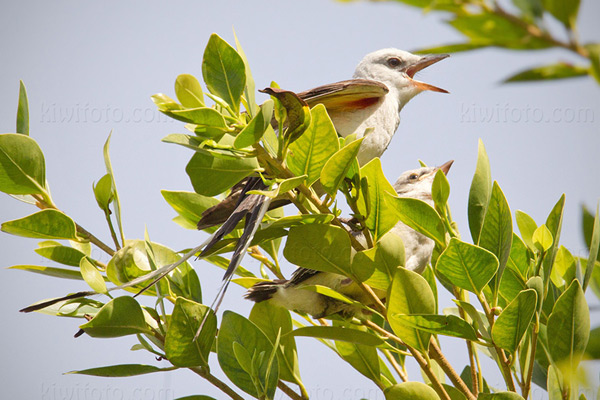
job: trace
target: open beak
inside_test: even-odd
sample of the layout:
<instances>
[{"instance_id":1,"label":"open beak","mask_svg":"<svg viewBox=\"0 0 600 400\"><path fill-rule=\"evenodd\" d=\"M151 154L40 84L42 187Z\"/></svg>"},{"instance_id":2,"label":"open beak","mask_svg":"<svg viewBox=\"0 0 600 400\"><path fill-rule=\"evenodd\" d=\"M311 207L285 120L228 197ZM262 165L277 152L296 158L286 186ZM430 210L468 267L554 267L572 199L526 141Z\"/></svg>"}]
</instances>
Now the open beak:
<instances>
[{"instance_id":1,"label":"open beak","mask_svg":"<svg viewBox=\"0 0 600 400\"><path fill-rule=\"evenodd\" d=\"M413 79L415 74L423 69L448 57L448 54L441 54L437 55L429 55L421 57L418 61L406 67L404 71L412 81L413 85L422 90L427 90L439 92L444 93L449 93L447 90L422 82Z\"/></svg>"},{"instance_id":2,"label":"open beak","mask_svg":"<svg viewBox=\"0 0 600 400\"><path fill-rule=\"evenodd\" d=\"M454 161L455 160L451 160L447 162L437 168L443 171L445 175L447 175Z\"/></svg>"}]
</instances>

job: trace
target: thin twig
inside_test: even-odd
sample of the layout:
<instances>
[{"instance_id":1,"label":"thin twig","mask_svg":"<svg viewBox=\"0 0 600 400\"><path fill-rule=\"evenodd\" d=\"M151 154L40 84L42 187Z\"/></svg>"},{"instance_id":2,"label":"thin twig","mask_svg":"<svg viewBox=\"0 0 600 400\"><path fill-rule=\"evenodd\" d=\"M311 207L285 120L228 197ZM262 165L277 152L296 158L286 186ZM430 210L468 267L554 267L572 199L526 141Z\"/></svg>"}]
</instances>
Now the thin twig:
<instances>
[{"instance_id":1,"label":"thin twig","mask_svg":"<svg viewBox=\"0 0 600 400\"><path fill-rule=\"evenodd\" d=\"M456 388L462 392L469 400L476 400L476 396L473 394L465 383L457 373L445 357L441 351L434 338L431 338L429 346L429 354L438 364L449 378Z\"/></svg>"},{"instance_id":2,"label":"thin twig","mask_svg":"<svg viewBox=\"0 0 600 400\"><path fill-rule=\"evenodd\" d=\"M389 350L385 349L381 349L382 352L390 363L395 371L403 382L407 382L408 381L408 377L404 370L403 369L398 363Z\"/></svg>"},{"instance_id":3,"label":"thin twig","mask_svg":"<svg viewBox=\"0 0 600 400\"><path fill-rule=\"evenodd\" d=\"M279 380L277 387L281 390L289 397L292 399L297 400L306 400L308 399L300 395L293 391L290 387L286 385L283 381Z\"/></svg>"},{"instance_id":4,"label":"thin twig","mask_svg":"<svg viewBox=\"0 0 600 400\"><path fill-rule=\"evenodd\" d=\"M403 342L402 340L371 321L367 320L363 320L362 323L386 337L406 347L420 366L431 382L434 389L443 400L452 400L432 370L431 367L422 355L417 350Z\"/></svg>"},{"instance_id":5,"label":"thin twig","mask_svg":"<svg viewBox=\"0 0 600 400\"><path fill-rule=\"evenodd\" d=\"M202 377L219 389L226 394L232 399L237 400L244 400L244 398L239 395L230 387L225 383L210 373L210 372L203 368L193 367L189 369L201 377Z\"/></svg>"},{"instance_id":6,"label":"thin twig","mask_svg":"<svg viewBox=\"0 0 600 400\"><path fill-rule=\"evenodd\" d=\"M533 371L534 367L535 357L537 345L537 337L539 329L539 323L537 320L532 329L531 342L531 350L529 356L530 357L529 364L527 371L527 375L525 379L522 394L522 398L527 399L530 391Z\"/></svg>"}]
</instances>

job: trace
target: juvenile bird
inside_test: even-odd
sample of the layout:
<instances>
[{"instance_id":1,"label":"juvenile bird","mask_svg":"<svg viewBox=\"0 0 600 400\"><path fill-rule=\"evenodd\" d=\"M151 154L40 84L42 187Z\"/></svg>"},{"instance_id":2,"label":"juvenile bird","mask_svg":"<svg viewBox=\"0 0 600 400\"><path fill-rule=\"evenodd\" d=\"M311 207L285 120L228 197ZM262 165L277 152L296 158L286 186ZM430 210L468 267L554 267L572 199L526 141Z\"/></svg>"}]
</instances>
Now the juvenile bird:
<instances>
[{"instance_id":1,"label":"juvenile bird","mask_svg":"<svg viewBox=\"0 0 600 400\"><path fill-rule=\"evenodd\" d=\"M369 300L351 279L342 275L303 268L298 268L289 280L279 280L259 282L247 291L245 298L257 302L269 300L288 309L310 314L315 318L320 318L337 313L353 313L354 307L327 296L301 288L306 285L320 285L329 287L358 301L365 303ZM446 175L454 161L449 161L439 167L426 167L404 172L393 185L399 197L408 197L418 199L433 205L432 194L432 184L436 172L440 168ZM401 237L405 247L405 268L416 272L421 273L429 262L434 248L434 241L418 232L399 221L391 231Z\"/></svg>"}]
</instances>

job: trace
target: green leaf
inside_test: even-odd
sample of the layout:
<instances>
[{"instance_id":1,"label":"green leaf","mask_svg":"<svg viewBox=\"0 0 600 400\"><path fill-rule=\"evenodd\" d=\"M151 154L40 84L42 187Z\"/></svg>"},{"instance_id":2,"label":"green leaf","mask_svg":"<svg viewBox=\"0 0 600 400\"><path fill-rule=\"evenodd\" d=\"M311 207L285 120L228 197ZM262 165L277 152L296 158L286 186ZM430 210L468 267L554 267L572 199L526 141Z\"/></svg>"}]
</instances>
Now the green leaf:
<instances>
[{"instance_id":1,"label":"green leaf","mask_svg":"<svg viewBox=\"0 0 600 400\"><path fill-rule=\"evenodd\" d=\"M477 400L525 400L521 396L513 392L497 392L495 393L482 393L478 396Z\"/></svg>"},{"instance_id":2,"label":"green leaf","mask_svg":"<svg viewBox=\"0 0 600 400\"><path fill-rule=\"evenodd\" d=\"M145 240L128 240L124 247L117 251L109 262L107 268L107 277L116 285L121 285L150 272L152 268L148 259ZM181 296L199 303L203 302L200 284L197 274L188 262L184 262L158 283L165 292L169 292L174 296ZM154 262L158 268L178 261L181 257L172 250L157 243L152 243L152 252L154 256ZM124 289L136 293L149 282L145 282L135 286ZM154 286L147 289L144 294L156 296L156 290Z\"/></svg>"},{"instance_id":3,"label":"green leaf","mask_svg":"<svg viewBox=\"0 0 600 400\"><path fill-rule=\"evenodd\" d=\"M248 113L252 117L256 115L258 111L258 106L255 99L255 83L250 69L249 64L244 51L242 47L234 30L234 35L237 51L244 63L245 67L246 84L245 85L244 94L246 102L245 105Z\"/></svg>"},{"instance_id":4,"label":"green leaf","mask_svg":"<svg viewBox=\"0 0 600 400\"><path fill-rule=\"evenodd\" d=\"M98 182L98 183L93 186L93 190L96 201L99 207L103 210L107 212L109 211L109 204L113 201L112 183L112 179L110 174L105 174Z\"/></svg>"},{"instance_id":5,"label":"green leaf","mask_svg":"<svg viewBox=\"0 0 600 400\"><path fill-rule=\"evenodd\" d=\"M491 195L492 189L492 183L489 160L483 143L480 138L479 142L477 164L475 173L471 185L469 193L468 212L469 227L473 241L476 245L479 242L480 234L483 224L484 218Z\"/></svg>"},{"instance_id":6,"label":"green leaf","mask_svg":"<svg viewBox=\"0 0 600 400\"><path fill-rule=\"evenodd\" d=\"M392 231L387 233L370 249L356 253L351 265L353 273L362 281L364 277L368 278L365 283L370 286L385 291L387 291L398 268L405 265L405 252L404 245L400 237Z\"/></svg>"},{"instance_id":7,"label":"green leaf","mask_svg":"<svg viewBox=\"0 0 600 400\"><path fill-rule=\"evenodd\" d=\"M498 317L492 328L492 337L496 345L513 353L517 350L523 337L527 330L536 310L537 298L536 290L528 289L520 292L517 296L502 312Z\"/></svg>"},{"instance_id":8,"label":"green leaf","mask_svg":"<svg viewBox=\"0 0 600 400\"><path fill-rule=\"evenodd\" d=\"M15 235L33 238L52 239L77 239L76 230L76 226L73 220L58 210L50 209L46 209L20 219L4 222L1 226L1 230L7 233Z\"/></svg>"},{"instance_id":9,"label":"green leaf","mask_svg":"<svg viewBox=\"0 0 600 400\"><path fill-rule=\"evenodd\" d=\"M484 12L477 14L467 13L457 16L449 22L457 30L478 43L485 42L491 45L499 46L514 49L536 49L550 47L551 43L530 34L526 28L499 15Z\"/></svg>"},{"instance_id":10,"label":"green leaf","mask_svg":"<svg viewBox=\"0 0 600 400\"><path fill-rule=\"evenodd\" d=\"M286 259L293 264L303 267L325 272L330 272L343 275L349 275L351 271L350 264L350 254L351 252L349 235L344 229L331 225L315 224L293 226L290 230L283 253Z\"/></svg>"},{"instance_id":11,"label":"green leaf","mask_svg":"<svg viewBox=\"0 0 600 400\"><path fill-rule=\"evenodd\" d=\"M541 252L546 252L551 248L554 241L551 233L549 229L544 225L540 225L534 232L532 236L532 241L536 249Z\"/></svg>"},{"instance_id":12,"label":"green leaf","mask_svg":"<svg viewBox=\"0 0 600 400\"><path fill-rule=\"evenodd\" d=\"M552 80L562 79L586 76L588 75L588 68L584 66L580 66L564 63L557 63L524 70L507 78L503 81L504 83L521 82Z\"/></svg>"},{"instance_id":13,"label":"green leaf","mask_svg":"<svg viewBox=\"0 0 600 400\"><path fill-rule=\"evenodd\" d=\"M523 241L530 249L535 250L532 239L533 234L537 228L537 225L533 219L528 214L518 209L515 213L515 217L517 225L521 234L521 237Z\"/></svg>"},{"instance_id":14,"label":"green leaf","mask_svg":"<svg viewBox=\"0 0 600 400\"><path fill-rule=\"evenodd\" d=\"M568 287L572 280L576 278L576 260L573 256L564 246L560 246L555 259L551 274L551 279L555 286L558 288L566 289L566 285Z\"/></svg>"},{"instance_id":15,"label":"green leaf","mask_svg":"<svg viewBox=\"0 0 600 400\"><path fill-rule=\"evenodd\" d=\"M594 360L600 359L600 327L596 327L590 331L589 339L588 343L586 347L585 354L586 358Z\"/></svg>"},{"instance_id":16,"label":"green leaf","mask_svg":"<svg viewBox=\"0 0 600 400\"><path fill-rule=\"evenodd\" d=\"M509 259L507 263L507 267L519 273L519 274L523 279L528 276L528 272L530 268L530 262L529 253L527 247L523 241L517 235L513 233L513 237Z\"/></svg>"},{"instance_id":17,"label":"green leaf","mask_svg":"<svg viewBox=\"0 0 600 400\"><path fill-rule=\"evenodd\" d=\"M210 92L224 100L232 109L237 114L239 113L241 97L246 84L245 65L243 60L233 47L232 47L219 36L213 33L209 40L204 53L202 64L202 73L207 87Z\"/></svg>"},{"instance_id":18,"label":"green leaf","mask_svg":"<svg viewBox=\"0 0 600 400\"><path fill-rule=\"evenodd\" d=\"M307 130L295 141L289 147L289 154L286 160L290 170L297 176L304 175L308 175L307 185L311 185L319 179L322 170L327 162L339 149L339 143L337 134L324 106L320 104L311 109L312 120Z\"/></svg>"},{"instance_id":19,"label":"green leaf","mask_svg":"<svg viewBox=\"0 0 600 400\"><path fill-rule=\"evenodd\" d=\"M594 269L595 261L597 260L600 253L600 201L596 210L596 216L594 220L592 237L590 245L590 249L587 264L590 267L586 269L583 284L583 290L586 290L592 276L592 273Z\"/></svg>"},{"instance_id":20,"label":"green leaf","mask_svg":"<svg viewBox=\"0 0 600 400\"><path fill-rule=\"evenodd\" d=\"M215 314L209 307L181 297L177 297L165 339L165 353L170 362L177 367L208 366L208 358L217 330L217 320ZM196 340L194 340L195 335L204 319L204 325L200 334ZM209 313L208 317L205 316Z\"/></svg>"},{"instance_id":21,"label":"green leaf","mask_svg":"<svg viewBox=\"0 0 600 400\"><path fill-rule=\"evenodd\" d=\"M479 294L485 285L492 279L498 268L498 260L494 254L484 249L461 241L455 238L452 238L446 249L440 256L436 265L436 272L441 275L449 282L456 286L474 293Z\"/></svg>"},{"instance_id":22,"label":"green leaf","mask_svg":"<svg viewBox=\"0 0 600 400\"><path fill-rule=\"evenodd\" d=\"M438 170L435 175L432 185L432 198L437 210L441 210L445 209L446 204L449 197L450 191L450 187L449 183L445 174L442 170Z\"/></svg>"},{"instance_id":23,"label":"green leaf","mask_svg":"<svg viewBox=\"0 0 600 400\"><path fill-rule=\"evenodd\" d=\"M491 44L487 41L478 41L472 40L471 42L457 43L425 48L412 53L419 54L431 54L454 53L474 50L490 46Z\"/></svg>"},{"instance_id":24,"label":"green leaf","mask_svg":"<svg viewBox=\"0 0 600 400\"><path fill-rule=\"evenodd\" d=\"M514 269L509 267L507 268L502 276L499 289L499 296L500 296L498 304L502 307L506 307L521 291L527 288L526 280L521 276L519 272Z\"/></svg>"},{"instance_id":25,"label":"green leaf","mask_svg":"<svg viewBox=\"0 0 600 400\"><path fill-rule=\"evenodd\" d=\"M368 193L366 196L369 202L367 206L367 210L360 210L362 214L367 216L365 223L373 235L373 241L376 242L387 232L395 226L397 222L402 209L401 206L395 203L396 197L396 192L383 173L380 158L374 158L362 167L360 171L360 176L367 179L368 185Z\"/></svg>"},{"instance_id":26,"label":"green leaf","mask_svg":"<svg viewBox=\"0 0 600 400\"><path fill-rule=\"evenodd\" d=\"M590 322L589 309L582 289L578 280L574 280L565 292L558 298L548 319L547 328L547 333L548 337L553 339L548 341L549 352L554 365L556 365L564 371L575 372L585 350L588 342L590 329Z\"/></svg>"},{"instance_id":27,"label":"green leaf","mask_svg":"<svg viewBox=\"0 0 600 400\"><path fill-rule=\"evenodd\" d=\"M340 356L360 373L373 381L380 387L382 386L381 379L381 369L376 347L369 345L358 344L345 341L336 341L335 346L337 351Z\"/></svg>"},{"instance_id":28,"label":"green leaf","mask_svg":"<svg viewBox=\"0 0 600 400\"><path fill-rule=\"evenodd\" d=\"M413 382L405 382L388 387L384 390L385 400L392 400L405 399L416 400L438 400L440 399L437 393L432 388L421 382L411 381Z\"/></svg>"},{"instance_id":29,"label":"green leaf","mask_svg":"<svg viewBox=\"0 0 600 400\"><path fill-rule=\"evenodd\" d=\"M279 365L279 378L291 382L301 383L297 352L296 343L291 333L293 328L290 312L286 309L273 304L267 301L254 304L249 316L249 320L255 324L267 337L273 343L275 343L279 334L280 338L277 354Z\"/></svg>"},{"instance_id":30,"label":"green leaf","mask_svg":"<svg viewBox=\"0 0 600 400\"><path fill-rule=\"evenodd\" d=\"M265 132L270 126L273 114L273 110L274 104L273 100L269 99L260 106L260 112L257 112L254 118L249 123L236 137L234 144L234 148L239 149L253 145L261 139Z\"/></svg>"},{"instance_id":31,"label":"green leaf","mask_svg":"<svg viewBox=\"0 0 600 400\"><path fill-rule=\"evenodd\" d=\"M219 203L219 200L211 197L203 196L194 192L161 190L161 193L166 202L176 211L181 218L178 223L186 228L196 230L197 228L197 223L200 219L204 211L213 206Z\"/></svg>"},{"instance_id":32,"label":"green leaf","mask_svg":"<svg viewBox=\"0 0 600 400\"><path fill-rule=\"evenodd\" d=\"M22 80L20 81L19 96L17 113L16 124L16 132L28 136L29 134L29 108L27 94L26 89Z\"/></svg>"},{"instance_id":33,"label":"green leaf","mask_svg":"<svg viewBox=\"0 0 600 400\"><path fill-rule=\"evenodd\" d=\"M48 276L56 277L66 279L84 280L83 279L80 272L75 270L50 267L43 266L29 265L16 265L8 268L11 269L15 269L27 271Z\"/></svg>"},{"instance_id":34,"label":"green leaf","mask_svg":"<svg viewBox=\"0 0 600 400\"><path fill-rule=\"evenodd\" d=\"M174 400L215 400L214 398L209 396L203 395L192 395L183 397L181 397Z\"/></svg>"},{"instance_id":35,"label":"green leaf","mask_svg":"<svg viewBox=\"0 0 600 400\"><path fill-rule=\"evenodd\" d=\"M513 233L511 213L508 203L504 195L497 182L494 181L491 195L478 242L479 246L493 253L497 258L499 262L497 273L491 284L495 302L501 278L510 255Z\"/></svg>"},{"instance_id":36,"label":"green leaf","mask_svg":"<svg viewBox=\"0 0 600 400\"><path fill-rule=\"evenodd\" d=\"M546 292L547 290L550 279L552 267L554 264L555 257L558 249L562 224L565 201L565 194L562 194L548 216L545 224L554 239L552 247L548 251L544 258L542 267L543 269L543 276Z\"/></svg>"},{"instance_id":37,"label":"green leaf","mask_svg":"<svg viewBox=\"0 0 600 400\"><path fill-rule=\"evenodd\" d=\"M400 221L410 227L435 241L437 245L443 248L445 244L445 233L442 221L439 215L433 207L421 200L407 197L393 197L389 196L385 199L393 206Z\"/></svg>"},{"instance_id":38,"label":"green leaf","mask_svg":"<svg viewBox=\"0 0 600 400\"><path fill-rule=\"evenodd\" d=\"M39 248L34 250L35 252L44 257L62 264L72 266L79 267L81 258L87 255L72 247L64 246L57 242L51 241L45 241L38 244Z\"/></svg>"},{"instance_id":39,"label":"green leaf","mask_svg":"<svg viewBox=\"0 0 600 400\"><path fill-rule=\"evenodd\" d=\"M473 327L463 319L460 318L454 315L447 315L425 314L421 315L415 314L413 315L398 315L394 317L400 323L402 323L409 327L436 334L461 338L473 341L478 341L477 335Z\"/></svg>"},{"instance_id":40,"label":"green leaf","mask_svg":"<svg viewBox=\"0 0 600 400\"><path fill-rule=\"evenodd\" d=\"M165 114L177 120L193 124L193 129L194 133L202 137L215 138L219 138L226 132L229 130L223 117L219 112L212 108L200 107L200 108L166 111L160 110Z\"/></svg>"},{"instance_id":41,"label":"green leaf","mask_svg":"<svg viewBox=\"0 0 600 400\"><path fill-rule=\"evenodd\" d=\"M36 141L28 136L21 134L13 134L9 133L0 135L0 191L9 194L19 195L36 194L43 194L46 192L45 181L45 163L44 156Z\"/></svg>"},{"instance_id":42,"label":"green leaf","mask_svg":"<svg viewBox=\"0 0 600 400\"><path fill-rule=\"evenodd\" d=\"M224 311L217 339L217 353L219 364L224 373L234 384L247 393L255 397L259 396L252 377L242 367L235 355L233 347L235 342L252 354L259 354L263 352L268 355L273 351L273 345L262 331L250 321L242 316L231 311ZM278 379L278 363L276 358L269 369L266 356L255 372L268 398L273 398ZM265 380L268 374L269 380Z\"/></svg>"},{"instance_id":43,"label":"green leaf","mask_svg":"<svg viewBox=\"0 0 600 400\"><path fill-rule=\"evenodd\" d=\"M379 346L384 344L382 339L368 332L337 326L307 326L296 329L289 333L290 336L312 337L325 339L329 339L338 341L342 341L369 346Z\"/></svg>"},{"instance_id":44,"label":"green leaf","mask_svg":"<svg viewBox=\"0 0 600 400\"><path fill-rule=\"evenodd\" d=\"M221 158L198 152L192 156L186 167L186 172L190 178L193 187L196 193L207 196L214 196L221 193L230 188L244 178L251 174L259 168L256 158Z\"/></svg>"},{"instance_id":45,"label":"green leaf","mask_svg":"<svg viewBox=\"0 0 600 400\"><path fill-rule=\"evenodd\" d=\"M403 321L398 318L399 315L424 314L432 314L435 310L435 299L427 281L418 273L401 268L399 268L394 277L388 297L388 302L387 313L389 322L395 334L407 344L421 351L426 352L428 348L431 334L405 325Z\"/></svg>"},{"instance_id":46,"label":"green leaf","mask_svg":"<svg viewBox=\"0 0 600 400\"><path fill-rule=\"evenodd\" d=\"M86 257L81 258L79 266L80 266L81 275L85 281L92 289L98 293L107 293L106 285L103 277L100 272Z\"/></svg>"},{"instance_id":47,"label":"green leaf","mask_svg":"<svg viewBox=\"0 0 600 400\"><path fill-rule=\"evenodd\" d=\"M123 364L119 365L92 368L88 369L68 372L67 374L77 374L94 376L105 377L128 377L157 372L171 371L175 368L170 367L168 368L160 368L152 365L134 364Z\"/></svg>"},{"instance_id":48,"label":"green leaf","mask_svg":"<svg viewBox=\"0 0 600 400\"><path fill-rule=\"evenodd\" d=\"M114 196L114 206L115 216L121 239L121 243L124 243L125 239L122 224L121 206L116 186L115 176L113 172L109 151L110 143L112 132L111 132L108 137L104 145L103 150L103 155L106 169L111 178L112 186L112 192Z\"/></svg>"},{"instance_id":49,"label":"green leaf","mask_svg":"<svg viewBox=\"0 0 600 400\"><path fill-rule=\"evenodd\" d=\"M364 138L361 138L350 143L342 148L331 157L325 164L320 176L320 181L326 192L333 196L336 192L350 169L354 163L358 154L361 145Z\"/></svg>"},{"instance_id":50,"label":"green leaf","mask_svg":"<svg viewBox=\"0 0 600 400\"><path fill-rule=\"evenodd\" d=\"M579 9L580 4L580 0L542 0L543 5L546 11L553 15L556 19L564 24L568 28L575 26L577 16Z\"/></svg>"},{"instance_id":51,"label":"green leaf","mask_svg":"<svg viewBox=\"0 0 600 400\"><path fill-rule=\"evenodd\" d=\"M79 327L92 337L107 338L117 337L140 333L145 333L152 334L152 332L146 324L143 312L137 301L131 297L127 296L122 296L112 300L101 308L93 319Z\"/></svg>"},{"instance_id":52,"label":"green leaf","mask_svg":"<svg viewBox=\"0 0 600 400\"><path fill-rule=\"evenodd\" d=\"M181 74L176 78L175 85L175 92L178 99L183 106L189 108L193 108L204 107L204 98L201 86L197 78L189 74Z\"/></svg>"},{"instance_id":53,"label":"green leaf","mask_svg":"<svg viewBox=\"0 0 600 400\"><path fill-rule=\"evenodd\" d=\"M524 16L531 18L538 18L542 16L544 11L542 3L542 0L512 0L513 4L519 8L523 12Z\"/></svg>"}]
</instances>

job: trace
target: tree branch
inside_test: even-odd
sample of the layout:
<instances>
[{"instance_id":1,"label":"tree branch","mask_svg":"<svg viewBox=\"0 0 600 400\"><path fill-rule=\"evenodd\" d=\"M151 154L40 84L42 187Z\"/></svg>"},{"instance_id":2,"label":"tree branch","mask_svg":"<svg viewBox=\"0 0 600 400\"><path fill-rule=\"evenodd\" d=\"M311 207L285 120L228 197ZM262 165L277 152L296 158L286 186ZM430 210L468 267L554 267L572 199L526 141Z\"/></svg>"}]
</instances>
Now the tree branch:
<instances>
[{"instance_id":1,"label":"tree branch","mask_svg":"<svg viewBox=\"0 0 600 400\"><path fill-rule=\"evenodd\" d=\"M226 394L232 399L237 400L244 400L244 398L239 395L230 387L225 383L217 378L204 368L197 367L193 367L189 369L201 377L202 377Z\"/></svg>"}]
</instances>

